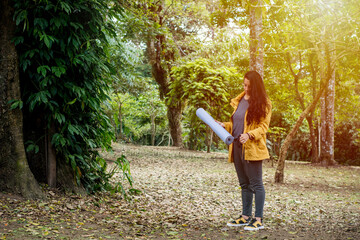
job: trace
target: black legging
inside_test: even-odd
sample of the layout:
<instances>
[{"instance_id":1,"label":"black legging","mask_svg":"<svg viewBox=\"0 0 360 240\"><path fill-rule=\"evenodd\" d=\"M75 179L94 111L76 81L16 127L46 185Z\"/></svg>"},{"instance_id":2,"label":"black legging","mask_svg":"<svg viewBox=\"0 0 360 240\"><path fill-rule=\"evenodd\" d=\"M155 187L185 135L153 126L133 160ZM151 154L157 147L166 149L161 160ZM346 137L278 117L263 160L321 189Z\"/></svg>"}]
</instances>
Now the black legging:
<instances>
[{"instance_id":1,"label":"black legging","mask_svg":"<svg viewBox=\"0 0 360 240\"><path fill-rule=\"evenodd\" d=\"M255 194L255 217L263 218L263 211L265 199L265 190L263 185L262 176L262 161L244 161L242 153L242 145L235 141L233 148L234 163L237 174L241 188L242 192L242 215L248 216L252 216L252 210L253 194Z\"/></svg>"}]
</instances>

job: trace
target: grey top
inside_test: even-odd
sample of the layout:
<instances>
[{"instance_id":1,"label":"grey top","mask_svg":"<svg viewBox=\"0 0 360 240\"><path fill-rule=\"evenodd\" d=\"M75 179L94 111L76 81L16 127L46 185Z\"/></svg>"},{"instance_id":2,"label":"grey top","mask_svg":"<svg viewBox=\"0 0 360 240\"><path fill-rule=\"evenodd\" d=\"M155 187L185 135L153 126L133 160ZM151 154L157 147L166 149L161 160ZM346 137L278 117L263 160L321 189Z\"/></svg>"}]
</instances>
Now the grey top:
<instances>
[{"instance_id":1,"label":"grey top","mask_svg":"<svg viewBox=\"0 0 360 240\"><path fill-rule=\"evenodd\" d=\"M233 119L233 129L232 133L233 137L237 138L238 137L243 133L244 129L244 122L245 114L248 108L249 104L247 100L243 97L240 102L237 109L233 115L232 117Z\"/></svg>"}]
</instances>

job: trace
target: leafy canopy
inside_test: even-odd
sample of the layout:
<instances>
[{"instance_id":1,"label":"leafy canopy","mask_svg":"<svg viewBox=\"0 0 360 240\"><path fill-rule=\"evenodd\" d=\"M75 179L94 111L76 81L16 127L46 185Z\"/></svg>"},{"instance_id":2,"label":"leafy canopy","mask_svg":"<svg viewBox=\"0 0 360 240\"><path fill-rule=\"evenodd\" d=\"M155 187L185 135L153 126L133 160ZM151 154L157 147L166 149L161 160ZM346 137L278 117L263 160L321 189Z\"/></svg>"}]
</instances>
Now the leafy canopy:
<instances>
[{"instance_id":1,"label":"leafy canopy","mask_svg":"<svg viewBox=\"0 0 360 240\"><path fill-rule=\"evenodd\" d=\"M23 108L33 116L41 115L46 120L46 129L52 129L53 133L51 141L56 150L57 158L71 165L78 183L83 183L87 190L91 192L111 188L109 181L111 176L106 171L106 163L104 159L100 158L96 148L109 149L113 135L110 123L100 106L101 102L108 98L107 94L113 74L116 73L113 66L106 60L110 57L109 47L109 40L115 36L113 19L120 18L121 8L114 3L98 0L81 0L77 1L61 0L32 1L28 0L14 0L15 20L18 27L17 36L14 40L19 54L20 62Z\"/></svg>"}]
</instances>

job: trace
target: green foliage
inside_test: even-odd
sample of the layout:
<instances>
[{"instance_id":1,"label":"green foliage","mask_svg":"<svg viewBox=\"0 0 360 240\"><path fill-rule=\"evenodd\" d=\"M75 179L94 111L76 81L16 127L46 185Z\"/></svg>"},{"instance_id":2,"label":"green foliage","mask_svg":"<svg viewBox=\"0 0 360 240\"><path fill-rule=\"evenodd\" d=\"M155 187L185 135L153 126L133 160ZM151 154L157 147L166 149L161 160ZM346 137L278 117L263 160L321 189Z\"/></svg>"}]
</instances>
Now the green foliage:
<instances>
[{"instance_id":1,"label":"green foliage","mask_svg":"<svg viewBox=\"0 0 360 240\"><path fill-rule=\"evenodd\" d=\"M235 19L239 21L245 21L246 17L247 17L246 10L247 1L245 0L221 0L217 1L218 8L212 12L210 17L211 19L212 24L221 28L226 26L227 25L231 22L231 20Z\"/></svg>"},{"instance_id":2,"label":"green foliage","mask_svg":"<svg viewBox=\"0 0 360 240\"><path fill-rule=\"evenodd\" d=\"M112 192L114 192L112 193L118 192L122 193L123 196L128 197L128 193L132 194L136 194L140 193L140 191L136 189L132 188L133 184L133 179L130 170L130 164L129 162L123 154L121 157L117 158L116 162L115 160L115 165L110 172L111 177L117 174L118 178L116 182L115 187ZM131 188L128 189L124 188L124 184L125 185L124 181L127 183L129 183Z\"/></svg>"},{"instance_id":3,"label":"green foliage","mask_svg":"<svg viewBox=\"0 0 360 240\"><path fill-rule=\"evenodd\" d=\"M178 60L179 64L183 64L189 61L193 61L199 58L204 58L208 60L210 65L214 68L219 68L223 66L229 67L233 67L239 70L239 72L246 72L249 67L249 51L248 34L235 25L236 26L230 27L224 27L220 29L217 28L213 30L213 37L210 39L202 39L201 45L197 46L197 47L194 51Z\"/></svg>"},{"instance_id":4,"label":"green foliage","mask_svg":"<svg viewBox=\"0 0 360 240\"><path fill-rule=\"evenodd\" d=\"M268 143L268 147L270 151L270 156L273 158L277 158L277 156L279 156L281 144L282 144L282 140L286 137L286 129L282 127L279 127L275 125L275 126L269 128L269 130L267 136Z\"/></svg>"},{"instance_id":5,"label":"green foliage","mask_svg":"<svg viewBox=\"0 0 360 240\"><path fill-rule=\"evenodd\" d=\"M336 51L337 58L332 59L336 64L336 85L335 112L336 126L343 121L358 119L359 113L352 110L357 108L359 102L354 90L357 81L359 61L357 53L359 46L356 34L349 34L359 27L353 24L359 16L353 12L354 7L359 9L359 4L352 1L318 2L303 0L301 1L286 1L287 5L282 1L277 1L269 9L267 17L264 21L264 34L265 50L269 63L266 70L265 83L270 90L269 95L273 102L273 109L272 126L279 126L289 129L303 110L295 93L294 83L297 77L299 94L304 101L304 105L308 106L313 99L328 68L329 63L325 62L324 51L325 46ZM310 143L308 139L309 131L308 127L304 124L293 141L289 150L289 155L307 161L310 150ZM314 127L316 127L321 110L317 108L314 114ZM335 157L341 149L335 148Z\"/></svg>"},{"instance_id":6,"label":"green foliage","mask_svg":"<svg viewBox=\"0 0 360 240\"><path fill-rule=\"evenodd\" d=\"M89 183L84 185L92 188L87 190L92 192L99 191L103 191L110 190L111 193L119 192L128 200L129 194L138 193L140 191L132 188L133 183L133 179L131 175L130 168L130 164L124 155L116 159L113 166L109 169L106 161L102 158L98 158L96 162L91 162L91 164L96 164L99 166L93 168L103 169L96 173L92 171L88 175L85 181L89 181ZM130 187L128 190L126 187L128 184ZM113 184L112 181L116 181Z\"/></svg>"},{"instance_id":7,"label":"green foliage","mask_svg":"<svg viewBox=\"0 0 360 240\"><path fill-rule=\"evenodd\" d=\"M345 121L340 123L335 126L334 137L334 145L335 158L337 162L341 164L352 165L356 165L360 166L360 122Z\"/></svg>"},{"instance_id":8,"label":"green foliage","mask_svg":"<svg viewBox=\"0 0 360 240\"><path fill-rule=\"evenodd\" d=\"M35 142L31 141L28 141L24 144L27 145L26 149L26 153L27 152L35 151L33 152L37 153L39 152L39 147Z\"/></svg>"},{"instance_id":9,"label":"green foliage","mask_svg":"<svg viewBox=\"0 0 360 240\"><path fill-rule=\"evenodd\" d=\"M179 66L173 68L171 74L175 81L170 85L171 90L169 94L170 102L178 98L183 101L187 101L188 104L200 108L208 109L213 106L220 106L228 102L229 95L226 87L238 77L234 68L227 68L225 67L217 69L213 69L209 64L207 60L201 58L191 62L187 62L186 64Z\"/></svg>"},{"instance_id":10,"label":"green foliage","mask_svg":"<svg viewBox=\"0 0 360 240\"><path fill-rule=\"evenodd\" d=\"M109 39L115 36L114 25L112 20L119 17L119 9L117 5L108 6L106 2L98 0L85 1L53 0L44 1L14 0L15 14L14 18L18 27L17 36L14 40L19 54L21 75L22 95L25 109L32 117L42 115L46 122L46 128L54 131L51 142L55 147L58 159L66 162L72 167L78 183L82 182L89 192L112 188L108 184L109 179L107 174L105 160L99 157L97 148L109 149L113 136L110 122L101 107L101 103L108 98L107 94L111 81L111 77L115 72L114 67L108 62L109 54ZM35 147L30 143L27 150L31 150Z\"/></svg>"},{"instance_id":11,"label":"green foliage","mask_svg":"<svg viewBox=\"0 0 360 240\"><path fill-rule=\"evenodd\" d=\"M10 104L11 104L10 109L12 110L17 108L22 109L23 107L23 101L21 100L11 100L7 103Z\"/></svg>"},{"instance_id":12,"label":"green foliage","mask_svg":"<svg viewBox=\"0 0 360 240\"><path fill-rule=\"evenodd\" d=\"M108 116L113 124L113 128L116 133L118 139L124 139L138 144L151 145L150 137L154 133L156 138L155 145L164 144L163 139L165 135L168 135L168 131L166 113L166 107L164 102L160 98L156 85L150 82L149 79L144 78L142 81L143 92L135 94L125 93L113 93L108 101L105 102L104 107ZM155 133L151 130L155 128Z\"/></svg>"},{"instance_id":13,"label":"green foliage","mask_svg":"<svg viewBox=\"0 0 360 240\"><path fill-rule=\"evenodd\" d=\"M177 102L179 100L186 103L188 107L187 112L185 115L185 127L191 129L191 131L185 134L185 138L189 143L189 148L194 149L201 148L201 143L200 139L204 139L204 126L195 114L197 108L203 108L211 114L215 118L221 120L230 117L230 112L226 111L226 107L230 101L230 97L229 93L232 86L239 82L239 76L234 68L229 68L225 67L214 69L210 66L208 60L200 58L192 62L187 62L186 64L179 66L173 68L171 73L174 80L170 86L169 99L169 104L175 99Z\"/></svg>"},{"instance_id":14,"label":"green foliage","mask_svg":"<svg viewBox=\"0 0 360 240\"><path fill-rule=\"evenodd\" d=\"M114 80L112 83L112 88L115 92L124 93L128 92L135 95L143 91L146 86L143 83L143 77L148 77L149 73L147 68L149 67L143 64L144 53L143 53L142 49L133 42L129 40L126 35L127 25L128 21L132 20L125 16L114 22L116 29L116 36L110 39L109 43L108 52L108 57L111 64L116 67L115 71Z\"/></svg>"}]
</instances>

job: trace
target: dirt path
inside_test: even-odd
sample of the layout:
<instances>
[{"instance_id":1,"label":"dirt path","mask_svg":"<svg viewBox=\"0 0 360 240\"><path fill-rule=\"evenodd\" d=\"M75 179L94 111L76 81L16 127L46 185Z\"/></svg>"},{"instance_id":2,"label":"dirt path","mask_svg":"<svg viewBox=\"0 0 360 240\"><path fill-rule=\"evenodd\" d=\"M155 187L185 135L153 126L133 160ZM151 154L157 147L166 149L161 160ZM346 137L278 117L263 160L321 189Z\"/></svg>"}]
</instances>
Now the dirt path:
<instances>
[{"instance_id":1,"label":"dirt path","mask_svg":"<svg viewBox=\"0 0 360 240\"><path fill-rule=\"evenodd\" d=\"M81 197L61 194L54 191L48 192L49 200L44 202L29 202L4 194L0 195L0 239L32 239L36 238L59 239L226 239L360 239L360 169L345 167L325 168L308 165L288 164L286 168L286 184L273 184L274 169L269 162L264 164L264 180L266 192L266 200L264 212L265 229L257 232L246 232L241 228L231 228L226 226L226 222L240 214L240 191L233 165L226 162L226 153L207 153L187 151L178 148L133 146L116 144L114 154L107 154L105 158L114 159L123 153L131 163L131 169L136 188L142 190L141 194L134 196L132 202L127 202L118 195L86 196Z\"/></svg>"}]
</instances>

